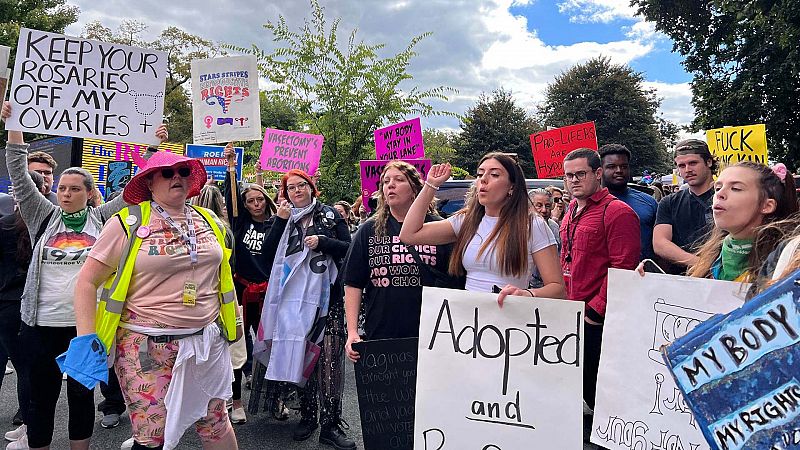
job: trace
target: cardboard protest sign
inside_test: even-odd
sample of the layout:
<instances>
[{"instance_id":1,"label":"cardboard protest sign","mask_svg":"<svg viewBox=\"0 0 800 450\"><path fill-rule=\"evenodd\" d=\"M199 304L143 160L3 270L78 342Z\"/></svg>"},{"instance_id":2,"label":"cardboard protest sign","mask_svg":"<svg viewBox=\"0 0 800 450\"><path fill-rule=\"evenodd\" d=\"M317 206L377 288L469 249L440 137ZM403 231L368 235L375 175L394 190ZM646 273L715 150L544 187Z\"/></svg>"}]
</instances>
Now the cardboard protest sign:
<instances>
[{"instance_id":1,"label":"cardboard protest sign","mask_svg":"<svg viewBox=\"0 0 800 450\"><path fill-rule=\"evenodd\" d=\"M797 448L800 443L800 354L800 288L797 281L800 277L800 269L763 292L735 311L706 321L662 350L676 382L708 443L715 450L772 450Z\"/></svg>"},{"instance_id":2,"label":"cardboard protest sign","mask_svg":"<svg viewBox=\"0 0 800 450\"><path fill-rule=\"evenodd\" d=\"M267 128L264 136L260 160L262 170L272 171L285 173L292 169L300 169L310 175L314 175L318 168L324 140L324 136L290 131L279 130Z\"/></svg>"},{"instance_id":3,"label":"cardboard protest sign","mask_svg":"<svg viewBox=\"0 0 800 450\"><path fill-rule=\"evenodd\" d=\"M723 167L735 164L741 161L750 161L768 165L768 156L765 124L755 124L757 125L726 127L717 129L707 130L706 135L708 145L712 154L717 157Z\"/></svg>"},{"instance_id":4,"label":"cardboard protest sign","mask_svg":"<svg viewBox=\"0 0 800 450\"><path fill-rule=\"evenodd\" d=\"M368 205L368 201L371 196L378 188L380 180L380 176L389 160L360 160L362 199L363 204L367 211L371 211ZM414 166L420 173L422 179L425 180L432 163L430 159L401 159Z\"/></svg>"},{"instance_id":5,"label":"cardboard protest sign","mask_svg":"<svg viewBox=\"0 0 800 450\"><path fill-rule=\"evenodd\" d=\"M224 156L224 146L186 144L186 155L190 157L199 159L205 167L208 178L212 176L214 180L221 181L225 179L227 168L227 160ZM237 179L241 180L242 176L242 168L244 147L233 147L236 154L236 165Z\"/></svg>"},{"instance_id":6,"label":"cardboard protest sign","mask_svg":"<svg viewBox=\"0 0 800 450\"><path fill-rule=\"evenodd\" d=\"M415 392L417 373L417 338L406 338L402 339L386 339L353 343L353 349L360 354L360 358L355 364L355 374L364 445L365 450L405 449L409 450L413 449Z\"/></svg>"},{"instance_id":7,"label":"cardboard protest sign","mask_svg":"<svg viewBox=\"0 0 800 450\"><path fill-rule=\"evenodd\" d=\"M100 138L150 144L159 144L154 132L162 120L165 83L167 67L167 56L164 52L65 36L57 34L22 28L20 32L10 94L12 113L7 122L7 129L36 133L89 138Z\"/></svg>"},{"instance_id":8,"label":"cardboard protest sign","mask_svg":"<svg viewBox=\"0 0 800 450\"><path fill-rule=\"evenodd\" d=\"M580 148L598 149L596 131L594 122L586 122L559 128L553 129L530 135L530 141L538 178L557 178L564 176L563 161L567 154L573 150Z\"/></svg>"},{"instance_id":9,"label":"cardboard protest sign","mask_svg":"<svg viewBox=\"0 0 800 450\"><path fill-rule=\"evenodd\" d=\"M8 85L8 81L10 77L10 71L7 67L10 54L10 47L0 45L0 102L4 101L6 97L6 92Z\"/></svg>"},{"instance_id":10,"label":"cardboard protest sign","mask_svg":"<svg viewBox=\"0 0 800 450\"><path fill-rule=\"evenodd\" d=\"M113 161L108 163L107 168L107 177L105 185L104 197L106 200L113 194L124 191L124 188L133 176L133 165L132 161Z\"/></svg>"},{"instance_id":11,"label":"cardboard protest sign","mask_svg":"<svg viewBox=\"0 0 800 450\"><path fill-rule=\"evenodd\" d=\"M713 315L728 312L741 305L746 291L741 283L649 273L643 278L633 271L610 269L608 277L608 302L603 335L602 352L597 382L596 404L594 410L591 441L605 448L616 450L636 448L647 449L670 449L703 450L708 448L684 399L674 382L659 350L661 346L670 343Z\"/></svg>"},{"instance_id":12,"label":"cardboard protest sign","mask_svg":"<svg viewBox=\"0 0 800 450\"><path fill-rule=\"evenodd\" d=\"M261 127L258 80L258 71L256 57L252 55L193 60L191 61L193 126L193 139L195 144L211 144L255 140L261 139Z\"/></svg>"},{"instance_id":13,"label":"cardboard protest sign","mask_svg":"<svg viewBox=\"0 0 800 450\"><path fill-rule=\"evenodd\" d=\"M133 175L142 167L146 166L144 155L147 150L147 145L92 139L84 139L80 165L91 173L103 195L107 198L106 186L109 176L109 163L117 161L132 161ZM185 149L182 144L170 143L163 143L158 147L160 151L168 151L179 154L185 154Z\"/></svg>"},{"instance_id":14,"label":"cardboard protest sign","mask_svg":"<svg viewBox=\"0 0 800 450\"><path fill-rule=\"evenodd\" d=\"M414 435L414 448L418 450L485 449L515 449L520 448L578 450L582 448L582 347L584 319L582 302L533 298L508 297L502 309L498 307L494 294L424 287L420 327Z\"/></svg>"},{"instance_id":15,"label":"cardboard protest sign","mask_svg":"<svg viewBox=\"0 0 800 450\"><path fill-rule=\"evenodd\" d=\"M374 131L374 137L376 152L376 156L378 160L406 159L417 159L424 158L424 146L420 118L410 120L379 129Z\"/></svg>"}]
</instances>

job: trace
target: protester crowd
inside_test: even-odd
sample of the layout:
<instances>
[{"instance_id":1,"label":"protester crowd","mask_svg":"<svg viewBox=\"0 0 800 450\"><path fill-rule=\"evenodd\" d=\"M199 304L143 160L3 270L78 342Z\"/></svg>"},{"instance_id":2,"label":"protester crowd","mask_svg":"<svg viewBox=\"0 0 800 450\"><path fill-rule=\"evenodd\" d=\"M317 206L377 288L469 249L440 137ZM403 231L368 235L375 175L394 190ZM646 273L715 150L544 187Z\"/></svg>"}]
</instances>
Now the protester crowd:
<instances>
[{"instance_id":1,"label":"protester crowd","mask_svg":"<svg viewBox=\"0 0 800 450\"><path fill-rule=\"evenodd\" d=\"M431 167L425 178L410 164L394 160L385 165L370 215L359 201L323 205L314 178L297 168L283 175L277 195L272 199L261 182L244 184L235 179L236 158L230 145L225 151L229 169L222 191L207 183L206 169L198 160L150 148L147 161L118 197L103 204L91 174L78 166L63 170L55 184L56 163L46 154L29 153L21 132L9 131L5 154L15 196L0 221L2 256L0 287L0 344L18 373L18 427L5 434L9 449L50 448L63 372L66 376L71 449L88 449L94 426L94 386L100 384L103 396L101 427L115 427L127 408L134 432L126 448L173 448L192 424L207 449L237 449L234 426L247 420L241 385L253 388L249 414L258 413L261 399L276 420L288 420L288 404L297 399L300 420L294 426L293 439L304 442L320 427L319 442L340 449L356 449L341 415L345 361L361 358L352 345L363 340L418 337L423 285L497 293L498 308L511 296L551 298L585 302L584 399L588 410L593 409L607 301L608 268L637 269L642 276L659 269L674 275L752 282L751 295L800 266L800 226L794 180L781 163L772 167L746 162L719 169L705 142L693 139L679 141L673 150L676 169L688 187L674 192L656 185L648 193L631 187L630 150L620 144L571 151L564 160L564 187L528 190L522 169L513 155L491 152L482 157L462 210L443 220L436 210L436 193L452 173L448 163ZM163 125L155 133L162 142L169 137ZM8 118L11 106L5 102L1 116Z\"/></svg>"}]
</instances>

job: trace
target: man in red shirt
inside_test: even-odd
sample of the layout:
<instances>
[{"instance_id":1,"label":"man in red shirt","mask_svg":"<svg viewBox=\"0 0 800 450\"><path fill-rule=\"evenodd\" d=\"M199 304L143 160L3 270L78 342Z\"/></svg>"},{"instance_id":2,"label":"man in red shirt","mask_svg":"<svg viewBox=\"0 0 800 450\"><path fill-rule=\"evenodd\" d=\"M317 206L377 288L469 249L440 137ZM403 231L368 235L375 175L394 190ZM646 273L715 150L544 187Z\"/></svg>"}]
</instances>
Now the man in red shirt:
<instances>
[{"instance_id":1,"label":"man in red shirt","mask_svg":"<svg viewBox=\"0 0 800 450\"><path fill-rule=\"evenodd\" d=\"M634 269L639 261L641 244L639 219L635 212L626 204L609 193L607 188L601 188L602 167L600 157L596 151L584 148L571 151L563 162L565 186L574 198L566 209L560 228L562 242L561 255L561 265L565 278L567 299L586 302L584 342L584 399L590 408L594 408L595 388L601 348L602 334L607 298L607 277L609 268Z\"/></svg>"}]
</instances>

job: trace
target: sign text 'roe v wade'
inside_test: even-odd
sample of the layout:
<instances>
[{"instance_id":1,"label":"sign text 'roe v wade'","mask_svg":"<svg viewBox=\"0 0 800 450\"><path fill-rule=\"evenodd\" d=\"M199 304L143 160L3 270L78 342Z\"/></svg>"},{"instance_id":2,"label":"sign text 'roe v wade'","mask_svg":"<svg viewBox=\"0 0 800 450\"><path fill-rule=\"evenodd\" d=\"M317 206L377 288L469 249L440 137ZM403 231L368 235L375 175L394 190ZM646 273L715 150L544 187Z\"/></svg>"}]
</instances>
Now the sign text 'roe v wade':
<instances>
[{"instance_id":1,"label":"sign text 'roe v wade'","mask_svg":"<svg viewBox=\"0 0 800 450\"><path fill-rule=\"evenodd\" d=\"M310 175L314 175L318 169L323 145L323 136L290 131L279 130L267 128L265 133L260 156L261 169L285 173L293 169L300 169Z\"/></svg>"},{"instance_id":2,"label":"sign text 'roe v wade'","mask_svg":"<svg viewBox=\"0 0 800 450\"><path fill-rule=\"evenodd\" d=\"M420 118L416 118L380 129L374 130L374 137L377 159L386 161L396 159L417 159L424 158L424 146Z\"/></svg>"},{"instance_id":3,"label":"sign text 'roe v wade'","mask_svg":"<svg viewBox=\"0 0 800 450\"><path fill-rule=\"evenodd\" d=\"M663 361L660 348L673 342L716 314L726 313L743 304L748 286L735 282L650 273L643 277L634 271L617 269L608 269L608 304L604 326L602 352L597 381L597 390L591 435L592 442L610 450L708 450L705 440L681 392L676 385L669 369Z\"/></svg>"},{"instance_id":4,"label":"sign text 'roe v wade'","mask_svg":"<svg viewBox=\"0 0 800 450\"><path fill-rule=\"evenodd\" d=\"M580 148L598 149L596 131L594 122L587 122L554 129L530 135L531 146L538 178L557 178L564 176L563 161L567 154L573 150Z\"/></svg>"},{"instance_id":5,"label":"sign text 'roe v wade'","mask_svg":"<svg viewBox=\"0 0 800 450\"><path fill-rule=\"evenodd\" d=\"M10 95L13 108L7 125L8 129L37 133L141 143L158 145L159 141L155 136L155 130L162 121L167 58L164 52L71 37L23 28L20 32Z\"/></svg>"},{"instance_id":6,"label":"sign text 'roe v wade'","mask_svg":"<svg viewBox=\"0 0 800 450\"><path fill-rule=\"evenodd\" d=\"M577 450L582 448L582 394L583 302L509 296L502 309L497 304L497 295L464 291L424 287L420 326L414 448L418 450L476 449L481 450L504 450L538 448Z\"/></svg>"}]
</instances>

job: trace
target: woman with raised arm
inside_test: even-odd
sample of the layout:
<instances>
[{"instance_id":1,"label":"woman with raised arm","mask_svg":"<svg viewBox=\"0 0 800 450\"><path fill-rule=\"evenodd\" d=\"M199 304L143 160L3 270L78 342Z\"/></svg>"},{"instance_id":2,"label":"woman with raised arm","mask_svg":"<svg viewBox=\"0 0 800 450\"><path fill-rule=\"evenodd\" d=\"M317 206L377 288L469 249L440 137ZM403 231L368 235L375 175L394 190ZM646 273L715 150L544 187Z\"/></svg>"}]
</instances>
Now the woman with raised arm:
<instances>
[{"instance_id":1,"label":"woman with raised arm","mask_svg":"<svg viewBox=\"0 0 800 450\"><path fill-rule=\"evenodd\" d=\"M484 156L479 163L474 195L468 196L465 207L444 221L424 223L426 211L437 190L451 175L450 164L436 165L431 168L424 186L412 205L404 221L400 235L400 240L409 245L435 245L455 243L449 265L449 273L455 276L466 275L466 290L492 292L495 286L501 289L497 300L501 307L506 295L555 298L564 298L564 283L557 255L555 236L540 216L532 211L523 173L518 163L508 154L493 152ZM538 269L544 284L540 289L526 289L534 267Z\"/></svg>"}]
</instances>

